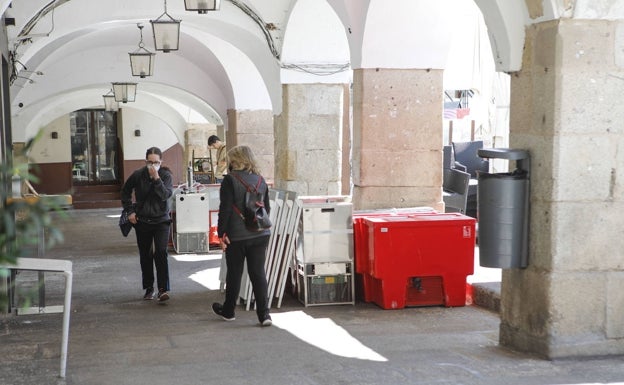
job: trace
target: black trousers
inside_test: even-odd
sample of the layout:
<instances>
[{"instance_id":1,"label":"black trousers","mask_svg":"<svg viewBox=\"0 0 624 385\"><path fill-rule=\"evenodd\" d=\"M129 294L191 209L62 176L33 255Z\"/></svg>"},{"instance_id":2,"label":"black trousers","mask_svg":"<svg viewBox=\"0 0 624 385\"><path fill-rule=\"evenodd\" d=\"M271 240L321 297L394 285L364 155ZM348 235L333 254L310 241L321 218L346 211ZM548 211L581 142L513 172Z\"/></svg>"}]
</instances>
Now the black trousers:
<instances>
[{"instance_id":1,"label":"black trousers","mask_svg":"<svg viewBox=\"0 0 624 385\"><path fill-rule=\"evenodd\" d=\"M143 289L154 287L154 265L156 269L157 281L157 289L170 290L169 283L168 256L167 250L170 230L170 222L151 224L139 222L135 225L135 229L140 257L140 263L142 274L142 281Z\"/></svg>"},{"instance_id":2,"label":"black trousers","mask_svg":"<svg viewBox=\"0 0 624 385\"><path fill-rule=\"evenodd\" d=\"M247 262L247 269L252 285L256 303L256 311L259 318L269 313L268 300L268 287L265 269L266 250L268 245L269 235L261 237L245 240L231 242L226 249L226 263L227 267L226 282L226 296L224 304L224 312L227 314L233 314L240 291L241 282L245 259Z\"/></svg>"}]
</instances>

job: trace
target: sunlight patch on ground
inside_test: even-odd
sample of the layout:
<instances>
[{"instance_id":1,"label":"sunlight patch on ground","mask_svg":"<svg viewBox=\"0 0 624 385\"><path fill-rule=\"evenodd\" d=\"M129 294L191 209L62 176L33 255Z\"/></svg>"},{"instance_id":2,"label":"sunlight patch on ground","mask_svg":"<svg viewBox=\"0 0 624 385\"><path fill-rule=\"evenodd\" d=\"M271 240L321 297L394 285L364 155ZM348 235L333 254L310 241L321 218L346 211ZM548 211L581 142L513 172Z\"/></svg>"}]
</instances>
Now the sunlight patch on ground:
<instances>
[{"instance_id":1,"label":"sunlight patch on ground","mask_svg":"<svg viewBox=\"0 0 624 385\"><path fill-rule=\"evenodd\" d=\"M479 248L477 244L474 250L474 274L467 277L467 283L473 284L473 283L496 282L502 282L502 269L498 268L489 268L480 266L480 259Z\"/></svg>"},{"instance_id":2,"label":"sunlight patch on ground","mask_svg":"<svg viewBox=\"0 0 624 385\"><path fill-rule=\"evenodd\" d=\"M190 279L196 282L210 290L216 290L220 289L220 282L219 278L220 268L219 267L215 268L212 268L199 271L189 276Z\"/></svg>"},{"instance_id":3,"label":"sunlight patch on ground","mask_svg":"<svg viewBox=\"0 0 624 385\"><path fill-rule=\"evenodd\" d=\"M195 262L221 259L222 255L220 251L219 253L192 254L170 254L171 257L178 261L183 262Z\"/></svg>"},{"instance_id":4,"label":"sunlight patch on ground","mask_svg":"<svg viewBox=\"0 0 624 385\"><path fill-rule=\"evenodd\" d=\"M345 329L338 325L328 318L315 319L302 311L292 311L294 312L272 313L273 325L279 328L287 331L305 342L325 351L335 355L350 358L383 362L387 362L387 359L364 345L348 333Z\"/></svg>"}]
</instances>

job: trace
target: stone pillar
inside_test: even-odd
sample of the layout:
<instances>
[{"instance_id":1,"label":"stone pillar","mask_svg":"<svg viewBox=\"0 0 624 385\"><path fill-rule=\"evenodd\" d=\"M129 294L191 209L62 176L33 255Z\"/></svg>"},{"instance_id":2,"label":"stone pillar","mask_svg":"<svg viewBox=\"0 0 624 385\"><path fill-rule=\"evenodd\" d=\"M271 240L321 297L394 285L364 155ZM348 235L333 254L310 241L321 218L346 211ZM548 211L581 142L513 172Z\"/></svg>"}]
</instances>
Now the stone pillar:
<instances>
[{"instance_id":1,"label":"stone pillar","mask_svg":"<svg viewBox=\"0 0 624 385\"><path fill-rule=\"evenodd\" d=\"M339 195L343 194L342 182L344 93L348 91L344 84L285 84L283 88L283 110L275 124L276 140L276 187L296 192L301 195Z\"/></svg>"},{"instance_id":2,"label":"stone pillar","mask_svg":"<svg viewBox=\"0 0 624 385\"><path fill-rule=\"evenodd\" d=\"M624 354L624 241L621 218L624 207L624 139L622 108L618 106L624 81L624 23L613 21L579 20L564 19L530 26L527 31L522 69L511 77L510 147L528 149L531 154L531 177L530 244L529 266L525 269L504 270L501 297L500 344L516 349L531 352L549 358Z\"/></svg>"},{"instance_id":3,"label":"stone pillar","mask_svg":"<svg viewBox=\"0 0 624 385\"><path fill-rule=\"evenodd\" d=\"M273 114L271 110L228 110L228 127L225 133L225 137L226 145L228 149L238 145L246 145L250 147L256 156L259 166L264 177L268 183L274 183L274 131Z\"/></svg>"},{"instance_id":4,"label":"stone pillar","mask_svg":"<svg viewBox=\"0 0 624 385\"><path fill-rule=\"evenodd\" d=\"M442 132L443 70L397 69L358 69L354 71L353 90L353 200L355 209L393 208L423 206L429 206L443 211L441 190L442 182Z\"/></svg>"},{"instance_id":5,"label":"stone pillar","mask_svg":"<svg viewBox=\"0 0 624 385\"><path fill-rule=\"evenodd\" d=\"M217 134L217 126L210 124L189 124L187 129L185 132L185 152L184 157L187 167L191 161L193 157L198 158L209 157L209 151L207 143L208 138L210 135ZM216 155L214 151L212 152L213 160Z\"/></svg>"}]
</instances>

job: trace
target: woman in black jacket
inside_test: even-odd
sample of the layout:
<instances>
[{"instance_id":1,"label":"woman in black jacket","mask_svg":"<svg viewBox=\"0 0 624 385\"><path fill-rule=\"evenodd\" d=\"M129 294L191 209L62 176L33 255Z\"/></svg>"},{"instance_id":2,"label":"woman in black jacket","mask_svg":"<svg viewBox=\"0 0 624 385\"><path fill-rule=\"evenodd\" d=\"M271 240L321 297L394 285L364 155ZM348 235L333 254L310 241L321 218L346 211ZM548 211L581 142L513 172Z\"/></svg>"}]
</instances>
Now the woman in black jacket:
<instances>
[{"instance_id":1,"label":"woman in black jacket","mask_svg":"<svg viewBox=\"0 0 624 385\"><path fill-rule=\"evenodd\" d=\"M140 263L142 274L142 284L145 291L144 300L151 300L154 296L154 264L156 268L158 291L157 299L161 302L169 299L169 277L167 251L171 221L170 216L170 198L173 192L171 171L165 167L161 167L162 159L162 151L156 147L150 147L146 153L146 166L134 171L123 186L121 196L123 208L128 211L128 219L134 225L140 256ZM131 200L134 191L135 203Z\"/></svg>"},{"instance_id":2,"label":"woman in black jacket","mask_svg":"<svg viewBox=\"0 0 624 385\"><path fill-rule=\"evenodd\" d=\"M227 321L233 321L235 317L235 308L240 288L245 259L247 260L247 268L256 301L256 309L258 320L262 326L270 326L272 322L269 312L268 299L268 287L264 264L270 235L270 228L259 231L251 231L246 228L244 219L240 215L244 210L245 188L243 182L250 186L257 186L257 190L264 194L264 208L270 213L268 186L259 172L255 158L250 148L246 146L236 146L228 151L229 171L224 177L220 189L220 201L218 221L218 233L221 247L225 254L227 270L226 279L226 294L224 303L213 303L212 308L215 313Z\"/></svg>"}]
</instances>

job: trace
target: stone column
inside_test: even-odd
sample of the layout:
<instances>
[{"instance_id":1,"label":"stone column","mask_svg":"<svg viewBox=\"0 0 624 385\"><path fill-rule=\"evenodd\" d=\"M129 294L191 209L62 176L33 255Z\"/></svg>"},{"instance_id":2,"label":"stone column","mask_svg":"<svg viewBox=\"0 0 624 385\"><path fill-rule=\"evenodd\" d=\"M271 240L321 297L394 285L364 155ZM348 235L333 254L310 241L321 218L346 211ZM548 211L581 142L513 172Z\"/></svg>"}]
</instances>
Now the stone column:
<instances>
[{"instance_id":1,"label":"stone column","mask_svg":"<svg viewBox=\"0 0 624 385\"><path fill-rule=\"evenodd\" d=\"M624 354L624 238L622 234L622 214L624 207L624 149L623 110L619 106L624 77L624 23L612 21L580 20L563 19L531 26L527 31L522 70L512 75L511 92L510 147L528 149L531 154L530 256L528 268L504 270L502 283L500 341L504 345L550 358Z\"/></svg>"},{"instance_id":2,"label":"stone column","mask_svg":"<svg viewBox=\"0 0 624 385\"><path fill-rule=\"evenodd\" d=\"M269 184L274 182L274 131L273 114L271 110L228 110L228 127L225 133L225 137L226 145L228 149L238 145L247 145L252 149L258 161L262 174Z\"/></svg>"},{"instance_id":3,"label":"stone column","mask_svg":"<svg viewBox=\"0 0 624 385\"><path fill-rule=\"evenodd\" d=\"M429 206L443 211L441 191L442 181L442 137L443 71L426 69L358 69L354 71L353 90L353 178L354 183L353 200L355 209L393 208L423 206Z\"/></svg>"},{"instance_id":4,"label":"stone column","mask_svg":"<svg viewBox=\"0 0 624 385\"><path fill-rule=\"evenodd\" d=\"M294 191L301 195L342 195L342 175L343 136L344 94L349 91L344 84L284 84L283 89L283 112L276 121L276 184L279 188Z\"/></svg>"},{"instance_id":5,"label":"stone column","mask_svg":"<svg viewBox=\"0 0 624 385\"><path fill-rule=\"evenodd\" d=\"M193 155L196 158L210 157L207 141L209 136L217 133L217 126L210 124L189 124L187 129L185 132L185 141L186 141L184 158L186 167L192 161ZM216 156L213 152L213 157Z\"/></svg>"}]
</instances>

